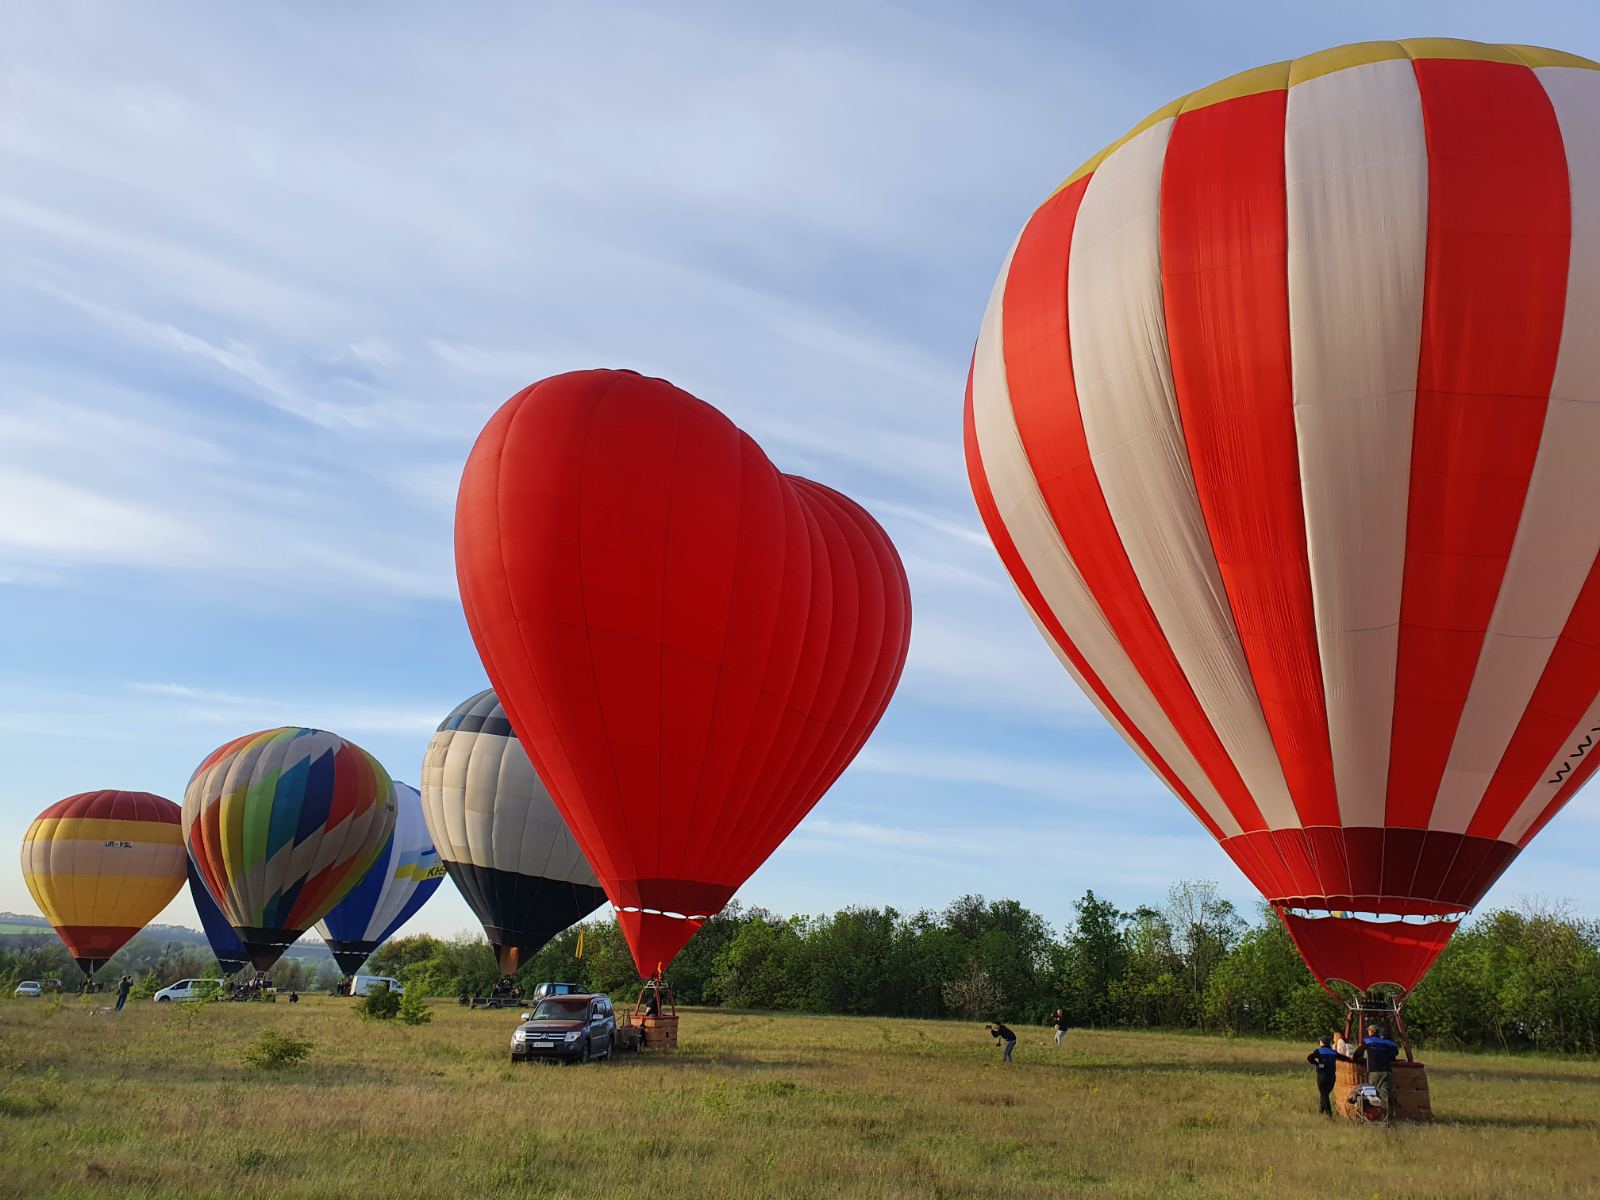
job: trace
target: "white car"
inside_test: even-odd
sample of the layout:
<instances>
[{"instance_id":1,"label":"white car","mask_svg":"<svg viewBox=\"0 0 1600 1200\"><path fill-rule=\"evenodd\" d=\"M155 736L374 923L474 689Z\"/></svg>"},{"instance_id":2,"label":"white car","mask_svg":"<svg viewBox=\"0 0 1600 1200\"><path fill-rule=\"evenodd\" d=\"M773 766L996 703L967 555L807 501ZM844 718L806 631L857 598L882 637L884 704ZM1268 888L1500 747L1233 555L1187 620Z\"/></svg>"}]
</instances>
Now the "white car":
<instances>
[{"instance_id":1,"label":"white car","mask_svg":"<svg viewBox=\"0 0 1600 1200\"><path fill-rule=\"evenodd\" d=\"M393 977L359 974L351 978L348 995L355 997L363 997L378 989L380 985L386 985L390 993L403 996L405 990L398 979Z\"/></svg>"},{"instance_id":2,"label":"white car","mask_svg":"<svg viewBox=\"0 0 1600 1200\"><path fill-rule=\"evenodd\" d=\"M14 991L15 997L24 998L39 998L43 991L41 983L37 981L21 981Z\"/></svg>"},{"instance_id":3,"label":"white car","mask_svg":"<svg viewBox=\"0 0 1600 1200\"><path fill-rule=\"evenodd\" d=\"M221 983L215 979L184 979L156 992L152 998L157 1003L200 1000L216 995Z\"/></svg>"}]
</instances>

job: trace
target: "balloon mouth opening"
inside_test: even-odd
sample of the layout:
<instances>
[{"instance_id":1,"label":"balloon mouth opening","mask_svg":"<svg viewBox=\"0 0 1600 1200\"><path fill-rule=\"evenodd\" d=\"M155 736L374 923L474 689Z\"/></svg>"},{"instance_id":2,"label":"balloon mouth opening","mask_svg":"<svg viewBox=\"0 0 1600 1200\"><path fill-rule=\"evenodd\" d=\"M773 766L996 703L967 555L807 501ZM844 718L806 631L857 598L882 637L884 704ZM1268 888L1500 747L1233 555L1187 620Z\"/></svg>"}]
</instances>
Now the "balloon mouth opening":
<instances>
[{"instance_id":1,"label":"balloon mouth opening","mask_svg":"<svg viewBox=\"0 0 1600 1200\"><path fill-rule=\"evenodd\" d=\"M703 914L685 914L677 912L633 905L616 906L618 911L629 913L640 913L672 919L694 922L702 924L710 919L709 915Z\"/></svg>"},{"instance_id":2,"label":"balloon mouth opening","mask_svg":"<svg viewBox=\"0 0 1600 1200\"><path fill-rule=\"evenodd\" d=\"M1457 924L1468 915L1465 911L1431 914L1411 914L1389 913L1348 909L1321 909L1287 906L1280 909L1284 914L1307 920L1358 920L1372 924L1401 924L1425 926L1441 923Z\"/></svg>"}]
</instances>

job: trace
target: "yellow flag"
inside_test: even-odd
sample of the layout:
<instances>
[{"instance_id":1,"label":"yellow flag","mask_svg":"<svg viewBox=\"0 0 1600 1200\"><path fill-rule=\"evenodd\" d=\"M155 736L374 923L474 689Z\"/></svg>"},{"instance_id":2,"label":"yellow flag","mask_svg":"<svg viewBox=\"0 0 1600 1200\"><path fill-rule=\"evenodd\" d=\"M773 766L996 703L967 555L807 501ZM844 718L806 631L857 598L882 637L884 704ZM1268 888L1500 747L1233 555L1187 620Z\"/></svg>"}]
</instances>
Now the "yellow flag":
<instances>
[{"instance_id":1,"label":"yellow flag","mask_svg":"<svg viewBox=\"0 0 1600 1200\"><path fill-rule=\"evenodd\" d=\"M580 927L579 934L576 945L575 958L581 959L584 954L584 946L585 930Z\"/></svg>"}]
</instances>

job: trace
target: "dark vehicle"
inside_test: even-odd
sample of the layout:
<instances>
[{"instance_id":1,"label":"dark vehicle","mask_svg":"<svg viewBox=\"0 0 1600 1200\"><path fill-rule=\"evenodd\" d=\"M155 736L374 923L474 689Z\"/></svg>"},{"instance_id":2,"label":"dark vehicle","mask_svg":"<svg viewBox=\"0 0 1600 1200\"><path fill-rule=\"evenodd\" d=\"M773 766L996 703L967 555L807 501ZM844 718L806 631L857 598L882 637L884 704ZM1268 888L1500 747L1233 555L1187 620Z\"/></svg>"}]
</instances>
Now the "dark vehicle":
<instances>
[{"instance_id":1,"label":"dark vehicle","mask_svg":"<svg viewBox=\"0 0 1600 1200\"><path fill-rule=\"evenodd\" d=\"M511 1061L551 1060L565 1062L586 1062L598 1058L609 1058L616 1044L616 1024L610 997L594 994L570 994L541 998L531 1012L525 1013L523 1022L514 1033L510 1049Z\"/></svg>"}]
</instances>

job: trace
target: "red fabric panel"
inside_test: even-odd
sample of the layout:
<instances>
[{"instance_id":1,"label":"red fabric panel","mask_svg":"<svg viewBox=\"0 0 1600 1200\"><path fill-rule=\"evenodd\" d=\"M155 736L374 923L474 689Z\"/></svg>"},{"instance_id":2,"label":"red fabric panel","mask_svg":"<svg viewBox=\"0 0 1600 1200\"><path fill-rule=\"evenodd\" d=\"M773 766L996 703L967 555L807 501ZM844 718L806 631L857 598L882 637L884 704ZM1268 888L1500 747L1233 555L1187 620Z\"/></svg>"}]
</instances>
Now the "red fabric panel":
<instances>
[{"instance_id":1,"label":"red fabric panel","mask_svg":"<svg viewBox=\"0 0 1600 1200\"><path fill-rule=\"evenodd\" d=\"M1519 522L1540 437L1562 328L1570 247L1570 195L1561 136L1549 99L1531 71L1519 65L1467 60L1415 61L1429 154L1428 244L1386 820L1391 825L1426 828L1461 716Z\"/></svg>"},{"instance_id":2,"label":"red fabric panel","mask_svg":"<svg viewBox=\"0 0 1600 1200\"><path fill-rule=\"evenodd\" d=\"M1456 921L1410 922L1374 922L1356 918L1308 918L1279 909L1281 918L1315 977L1322 982L1341 980L1364 990L1380 984L1396 984L1409 993L1424 976L1459 925Z\"/></svg>"},{"instance_id":3,"label":"red fabric panel","mask_svg":"<svg viewBox=\"0 0 1600 1200\"><path fill-rule=\"evenodd\" d=\"M1478 836L1498 837L1564 747L1575 752L1586 738L1600 738L1600 731L1578 728L1595 698L1600 680L1600 560L1596 560L1589 573L1524 714L1494 774L1467 832ZM1589 750L1575 760L1575 768L1584 766Z\"/></svg>"},{"instance_id":4,"label":"red fabric panel","mask_svg":"<svg viewBox=\"0 0 1600 1200\"><path fill-rule=\"evenodd\" d=\"M1447 915L1472 909L1518 851L1509 843L1443 831L1354 827L1342 830L1260 831L1225 840L1223 846L1271 902L1306 908L1348 909L1389 914ZM1254 872L1243 863L1253 860L1269 864L1266 870Z\"/></svg>"},{"instance_id":5,"label":"red fabric panel","mask_svg":"<svg viewBox=\"0 0 1600 1200\"><path fill-rule=\"evenodd\" d=\"M1320 891L1328 895L1350 895L1352 888L1343 829L1318 827L1305 830L1308 846L1313 858Z\"/></svg>"},{"instance_id":6,"label":"red fabric panel","mask_svg":"<svg viewBox=\"0 0 1600 1200\"><path fill-rule=\"evenodd\" d=\"M815 797L825 793L844 771L887 706L893 678L897 676L907 648L910 631L909 587L901 564L890 543L865 509L840 493L809 480L787 476L795 491L808 497L817 525L835 545L835 559L852 564L856 598L857 632L852 644L878 647L877 656L861 651L848 654L848 675L834 714L818 724L856 730L856 736L821 739L819 748L797 776L793 803L769 805L759 829L761 842L780 843L804 817ZM843 586L844 571L831 575L836 589ZM832 637L835 645L850 646L853 641ZM761 862L749 861L746 869L751 874Z\"/></svg>"},{"instance_id":7,"label":"red fabric panel","mask_svg":"<svg viewBox=\"0 0 1600 1200\"><path fill-rule=\"evenodd\" d=\"M1247 831L1266 825L1238 772L1204 713L1143 592L1114 523L1091 458L1073 376L1068 313L1068 262L1074 226L1089 176L1058 193L1035 213L1023 233L1009 269L1003 300L1003 349L1011 402L1023 447L1055 526L1068 553L1134 667L1240 826Z\"/></svg>"},{"instance_id":8,"label":"red fabric panel","mask_svg":"<svg viewBox=\"0 0 1600 1200\"><path fill-rule=\"evenodd\" d=\"M699 928L701 922L665 916L653 913L619 910L616 915L631 950L641 977L646 978L653 976L670 962Z\"/></svg>"},{"instance_id":9,"label":"red fabric panel","mask_svg":"<svg viewBox=\"0 0 1600 1200\"><path fill-rule=\"evenodd\" d=\"M979 452L973 413L972 384L969 370L964 413L964 442L969 481L983 523L1015 586L1038 619L1098 699L1171 788L1213 837L1221 841L1225 836L1183 782L1159 754L1143 732L1136 727L1074 645L1051 610L1018 551L998 512ZM1245 871L1253 883L1260 887L1261 872Z\"/></svg>"},{"instance_id":10,"label":"red fabric panel","mask_svg":"<svg viewBox=\"0 0 1600 1200\"><path fill-rule=\"evenodd\" d=\"M519 393L492 418L469 459L457 505L457 563L464 610L490 678L536 767L613 902L681 911L686 896L721 897L694 913L715 912L814 804L865 742L898 682L909 638L906 579L887 536L865 512L829 491L778 473L757 445L711 407L664 382L627 373L596 371L554 377ZM653 973L657 954L670 959L693 928L625 923L641 973Z\"/></svg>"},{"instance_id":11,"label":"red fabric panel","mask_svg":"<svg viewBox=\"0 0 1600 1200\"><path fill-rule=\"evenodd\" d=\"M70 955L76 959L108 959L120 949L139 932L141 927L117 927L67 925L54 927Z\"/></svg>"},{"instance_id":12,"label":"red fabric panel","mask_svg":"<svg viewBox=\"0 0 1600 1200\"><path fill-rule=\"evenodd\" d=\"M181 807L166 798L143 792L133 792L114 789L101 789L73 795L53 803L40 813L36 819L102 819L137 820L173 824L181 824Z\"/></svg>"},{"instance_id":13,"label":"red fabric panel","mask_svg":"<svg viewBox=\"0 0 1600 1200\"><path fill-rule=\"evenodd\" d=\"M1194 482L1242 646L1290 794L1303 825L1336 825L1339 821L1308 565L1293 408L1288 307L1284 126L1287 91L1278 89L1182 113L1174 124L1163 168L1159 218L1162 280L1172 370Z\"/></svg>"}]
</instances>

